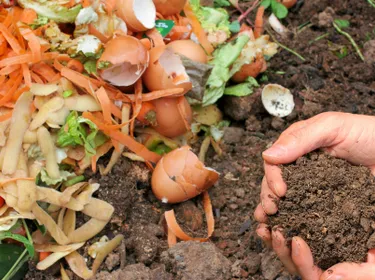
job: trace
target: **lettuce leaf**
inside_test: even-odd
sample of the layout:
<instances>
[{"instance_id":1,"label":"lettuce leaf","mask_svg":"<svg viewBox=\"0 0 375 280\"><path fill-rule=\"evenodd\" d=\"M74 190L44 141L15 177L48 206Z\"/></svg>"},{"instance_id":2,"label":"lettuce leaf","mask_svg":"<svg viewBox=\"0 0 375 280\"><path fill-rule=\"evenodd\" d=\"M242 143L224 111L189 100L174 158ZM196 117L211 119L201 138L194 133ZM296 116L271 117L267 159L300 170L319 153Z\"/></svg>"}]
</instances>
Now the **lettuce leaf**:
<instances>
[{"instance_id":1,"label":"lettuce leaf","mask_svg":"<svg viewBox=\"0 0 375 280\"><path fill-rule=\"evenodd\" d=\"M203 100L203 106L207 106L215 103L219 99L223 96L225 89L227 83L231 77L230 67L237 59L240 55L242 50L247 43L250 39L247 35L243 35L238 37L234 40L226 44L215 50L213 54L214 57L210 64L215 66L212 70L211 74L207 82Z\"/></svg>"},{"instance_id":2,"label":"lettuce leaf","mask_svg":"<svg viewBox=\"0 0 375 280\"><path fill-rule=\"evenodd\" d=\"M81 5L77 5L71 8L70 9L59 4L57 0L18 0L19 5L23 8L27 8L32 9L39 15L45 17L58 23L74 23L77 16L82 7Z\"/></svg>"},{"instance_id":3,"label":"lettuce leaf","mask_svg":"<svg viewBox=\"0 0 375 280\"><path fill-rule=\"evenodd\" d=\"M77 175L74 173L63 170L60 170L60 177L56 179L50 177L45 169L43 168L40 173L40 180L46 184L46 185L51 186L55 185L64 181L67 181L69 177L74 177Z\"/></svg>"},{"instance_id":4,"label":"lettuce leaf","mask_svg":"<svg viewBox=\"0 0 375 280\"><path fill-rule=\"evenodd\" d=\"M252 77L248 77L246 81L246 82L239 84L227 87L224 92L224 95L228 95L240 97L251 95L253 93L254 87L259 87L259 85L256 79Z\"/></svg>"},{"instance_id":5,"label":"lettuce leaf","mask_svg":"<svg viewBox=\"0 0 375 280\"><path fill-rule=\"evenodd\" d=\"M59 147L75 146L79 145L84 146L87 154L92 155L96 155L96 149L99 145L103 144L106 140L106 136L99 132L97 127L94 123L89 120L78 115L77 111L72 111L68 116L64 125L60 129L58 133L57 143Z\"/></svg>"}]
</instances>

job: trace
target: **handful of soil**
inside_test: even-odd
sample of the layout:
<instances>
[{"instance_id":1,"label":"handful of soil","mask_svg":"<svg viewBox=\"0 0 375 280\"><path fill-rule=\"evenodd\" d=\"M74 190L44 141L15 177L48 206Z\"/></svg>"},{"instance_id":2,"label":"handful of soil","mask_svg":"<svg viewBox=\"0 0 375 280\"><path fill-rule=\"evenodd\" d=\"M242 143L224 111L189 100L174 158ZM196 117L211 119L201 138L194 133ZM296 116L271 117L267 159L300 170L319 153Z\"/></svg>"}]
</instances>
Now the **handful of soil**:
<instances>
[{"instance_id":1,"label":"handful of soil","mask_svg":"<svg viewBox=\"0 0 375 280\"><path fill-rule=\"evenodd\" d=\"M316 264L324 270L339 262L365 262L368 249L375 248L375 180L369 169L365 167L352 165L346 161L318 152L312 152L291 164L282 166L283 177L288 187L285 198L281 199L278 213L270 217L271 227L278 225L284 229L284 234L289 244L293 236L300 236L309 244Z\"/></svg>"}]
</instances>

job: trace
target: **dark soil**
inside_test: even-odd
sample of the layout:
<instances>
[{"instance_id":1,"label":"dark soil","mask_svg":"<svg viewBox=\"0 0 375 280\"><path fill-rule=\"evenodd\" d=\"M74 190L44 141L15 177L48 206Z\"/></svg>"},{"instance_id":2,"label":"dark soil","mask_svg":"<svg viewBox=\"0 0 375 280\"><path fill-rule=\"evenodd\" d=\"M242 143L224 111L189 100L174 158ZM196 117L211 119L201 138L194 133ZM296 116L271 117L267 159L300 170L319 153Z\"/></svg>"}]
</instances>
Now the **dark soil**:
<instances>
[{"instance_id":1,"label":"dark soil","mask_svg":"<svg viewBox=\"0 0 375 280\"><path fill-rule=\"evenodd\" d=\"M220 107L232 124L226 133L225 142L220 144L224 154L219 158L211 147L205 164L221 172L220 180L210 191L215 217L215 231L210 241L205 244L178 243L177 248L168 249L162 214L171 207L176 210L179 223L193 236L204 236L206 232L204 217L199 197L179 205L162 205L153 195L150 187L148 171L144 165L122 159L110 175L101 177L98 195L114 205L116 215L99 237L105 234L112 236L120 232L125 235L126 256L117 251L111 258L120 262L104 264L97 279L211 279L292 280L274 254L265 248L255 232L257 225L253 218L254 209L259 202L260 185L263 175L263 164L261 153L274 142L283 130L293 123L327 111L336 111L374 115L375 101L375 60L370 58L375 52L371 49L375 44L369 42L375 39L375 11L366 1L348 0L299 0L297 5L283 22L292 33L284 38L274 35L277 40L302 55L305 61L282 49L271 59L269 68L261 78L262 84L277 83L289 88L295 97L295 111L285 119L274 118L265 111L260 100L260 92L241 98L230 97L221 99ZM351 26L346 30L358 44L368 59L363 63L347 39L336 32L330 23L332 10L335 18L350 20ZM50 274L44 273L44 277L32 270L25 279L56 279ZM334 50L347 47L347 56L341 59L334 54ZM201 248L202 254L199 258L199 264L192 262L195 253L200 251L197 246ZM244 10L251 5L251 1L243 4ZM200 146L198 142L193 148L197 152ZM255 11L248 16L253 20ZM313 41L324 35L323 39ZM138 275L135 268L140 268ZM233 11L233 16L239 15Z\"/></svg>"},{"instance_id":2,"label":"dark soil","mask_svg":"<svg viewBox=\"0 0 375 280\"><path fill-rule=\"evenodd\" d=\"M373 232L373 221L375 217L375 179L368 168L361 166L354 166L344 160L334 158L322 153L314 152L300 158L294 163L282 167L283 177L288 186L288 190L285 198L281 199L279 205L279 212L275 215L270 217L271 226L280 226L283 230L285 236L290 238L297 235L306 240L312 251L316 264L324 270L339 262L365 262L367 252L374 244L368 242Z\"/></svg>"}]
</instances>

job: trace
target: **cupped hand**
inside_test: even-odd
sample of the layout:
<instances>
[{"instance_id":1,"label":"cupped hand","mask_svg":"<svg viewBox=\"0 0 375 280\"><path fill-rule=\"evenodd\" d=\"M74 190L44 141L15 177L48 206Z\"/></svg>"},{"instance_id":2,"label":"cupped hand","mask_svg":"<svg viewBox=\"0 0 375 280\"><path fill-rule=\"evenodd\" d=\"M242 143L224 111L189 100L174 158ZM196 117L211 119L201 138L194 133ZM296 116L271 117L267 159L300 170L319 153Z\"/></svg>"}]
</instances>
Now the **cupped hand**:
<instances>
[{"instance_id":1,"label":"cupped hand","mask_svg":"<svg viewBox=\"0 0 375 280\"><path fill-rule=\"evenodd\" d=\"M321 276L325 279L334 280L332 273L325 278L330 269L323 273L319 268L313 266L313 262L310 250L305 242L296 236L292 243L292 253L286 246L280 230L268 231L267 216L277 213L278 200L286 194L287 188L278 165L290 163L310 152L320 148L332 155L349 161L354 164L360 164L369 167L374 175L375 173L375 117L334 112L327 112L306 120L295 123L282 133L277 141L267 150L263 153L265 176L262 182L261 201L254 213L256 219L260 224L257 231L259 236L270 246L274 248L280 259L291 273L297 273L303 276L303 280L317 279ZM349 264L341 264L334 267L337 271L348 270ZM301 248L303 258L294 257L294 248ZM375 271L375 265L370 268ZM366 262L365 267L369 266ZM371 278L362 278L366 280Z\"/></svg>"}]
</instances>

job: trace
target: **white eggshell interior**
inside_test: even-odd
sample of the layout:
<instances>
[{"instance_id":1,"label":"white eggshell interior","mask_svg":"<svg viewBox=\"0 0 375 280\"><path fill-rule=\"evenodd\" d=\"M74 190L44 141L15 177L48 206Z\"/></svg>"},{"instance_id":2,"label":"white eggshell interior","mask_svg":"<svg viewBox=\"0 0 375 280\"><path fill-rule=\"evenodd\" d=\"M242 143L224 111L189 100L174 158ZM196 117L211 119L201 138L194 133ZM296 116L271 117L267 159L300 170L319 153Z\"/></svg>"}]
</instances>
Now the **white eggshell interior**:
<instances>
[{"instance_id":1,"label":"white eggshell interior","mask_svg":"<svg viewBox=\"0 0 375 280\"><path fill-rule=\"evenodd\" d=\"M295 106L294 100L290 90L279 85L275 84L268 84L263 88L262 95L262 101L263 105L268 112L270 114L274 116L282 118L287 116L292 113Z\"/></svg>"},{"instance_id":2,"label":"white eggshell interior","mask_svg":"<svg viewBox=\"0 0 375 280\"><path fill-rule=\"evenodd\" d=\"M168 77L173 77L173 75L178 76L182 75L185 79L181 80L174 84L177 85L182 84L190 81L190 79L186 72L186 70L180 58L177 54L175 54L173 50L169 48L166 48L166 49L162 54L159 59L159 64L163 67L165 72L167 73Z\"/></svg>"},{"instance_id":3,"label":"white eggshell interior","mask_svg":"<svg viewBox=\"0 0 375 280\"><path fill-rule=\"evenodd\" d=\"M142 23L142 25L148 29L151 29L155 27L156 9L154 4L152 0L134 0L133 5L134 14L138 20Z\"/></svg>"}]
</instances>

